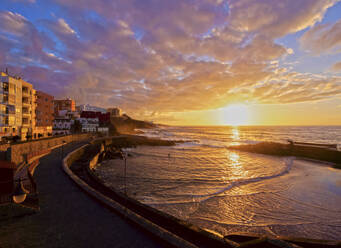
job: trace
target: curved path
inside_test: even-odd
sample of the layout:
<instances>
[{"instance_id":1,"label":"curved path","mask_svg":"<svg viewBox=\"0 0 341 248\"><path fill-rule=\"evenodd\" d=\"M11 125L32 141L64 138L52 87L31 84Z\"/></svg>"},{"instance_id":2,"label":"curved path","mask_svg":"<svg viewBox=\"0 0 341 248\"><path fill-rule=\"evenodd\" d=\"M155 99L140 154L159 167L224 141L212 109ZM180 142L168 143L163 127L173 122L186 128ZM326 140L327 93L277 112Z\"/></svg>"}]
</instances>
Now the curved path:
<instances>
[{"instance_id":1,"label":"curved path","mask_svg":"<svg viewBox=\"0 0 341 248\"><path fill-rule=\"evenodd\" d=\"M20 218L14 219L9 222L0 222L0 247L162 247L162 245L150 237L141 230L125 221L124 219L112 212L90 198L73 183L64 173L61 168L62 149L64 149L64 153L69 152L84 144L85 142L74 144L69 144L61 148L55 149L48 155L40 159L40 164L36 170L34 177L37 183L39 192L40 210L37 214Z\"/></svg>"}]
</instances>

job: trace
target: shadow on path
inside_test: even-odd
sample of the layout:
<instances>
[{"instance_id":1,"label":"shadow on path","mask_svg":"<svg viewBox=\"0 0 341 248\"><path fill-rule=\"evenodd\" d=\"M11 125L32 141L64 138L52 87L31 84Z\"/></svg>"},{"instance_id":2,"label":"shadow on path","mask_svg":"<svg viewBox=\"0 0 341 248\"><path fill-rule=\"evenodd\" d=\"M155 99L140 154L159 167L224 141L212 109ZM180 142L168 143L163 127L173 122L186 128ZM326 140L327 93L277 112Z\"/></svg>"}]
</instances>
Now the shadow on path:
<instances>
[{"instance_id":1,"label":"shadow on path","mask_svg":"<svg viewBox=\"0 0 341 248\"><path fill-rule=\"evenodd\" d=\"M15 219L5 222L0 222L0 247L92 247L159 247L163 246L155 241L141 230L125 221L119 216L104 207L90 198L73 183L64 173L61 168L62 158L62 147L54 150L46 156L40 159L40 164L36 170L34 177L38 186L40 206L41 211L36 214L19 219ZM64 155L86 143L82 142L80 143L75 143L64 146Z\"/></svg>"}]
</instances>

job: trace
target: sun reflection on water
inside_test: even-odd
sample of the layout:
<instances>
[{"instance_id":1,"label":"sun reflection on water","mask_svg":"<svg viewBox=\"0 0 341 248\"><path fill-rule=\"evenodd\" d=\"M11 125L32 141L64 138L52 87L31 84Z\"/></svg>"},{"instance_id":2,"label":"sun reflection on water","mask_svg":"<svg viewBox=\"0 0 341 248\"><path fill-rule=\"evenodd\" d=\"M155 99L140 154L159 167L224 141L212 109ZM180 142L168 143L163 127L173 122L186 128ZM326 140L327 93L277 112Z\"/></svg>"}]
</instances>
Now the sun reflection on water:
<instances>
[{"instance_id":1,"label":"sun reflection on water","mask_svg":"<svg viewBox=\"0 0 341 248\"><path fill-rule=\"evenodd\" d=\"M233 127L232 132L232 136L233 140L240 140L239 130L237 126L235 127Z\"/></svg>"},{"instance_id":2,"label":"sun reflection on water","mask_svg":"<svg viewBox=\"0 0 341 248\"><path fill-rule=\"evenodd\" d=\"M232 145L240 145L240 132L238 126L233 126L231 131Z\"/></svg>"},{"instance_id":3,"label":"sun reflection on water","mask_svg":"<svg viewBox=\"0 0 341 248\"><path fill-rule=\"evenodd\" d=\"M232 163L232 164L234 167L240 165L239 158L240 160L240 157L237 153L233 152L231 152L229 156L229 158Z\"/></svg>"},{"instance_id":4,"label":"sun reflection on water","mask_svg":"<svg viewBox=\"0 0 341 248\"><path fill-rule=\"evenodd\" d=\"M241 161L240 160L240 156L238 153L229 151L227 154L228 160L228 165L232 175L231 175L230 179L235 179L244 178L248 175L247 171L245 171L244 167Z\"/></svg>"}]
</instances>

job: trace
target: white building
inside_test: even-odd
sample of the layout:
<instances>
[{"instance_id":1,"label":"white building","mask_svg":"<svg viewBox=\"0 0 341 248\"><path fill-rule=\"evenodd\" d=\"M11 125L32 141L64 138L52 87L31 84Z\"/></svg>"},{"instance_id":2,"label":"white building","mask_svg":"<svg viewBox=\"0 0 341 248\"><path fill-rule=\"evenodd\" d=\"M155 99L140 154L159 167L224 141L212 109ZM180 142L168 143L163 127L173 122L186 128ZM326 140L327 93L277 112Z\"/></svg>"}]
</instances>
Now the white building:
<instances>
[{"instance_id":1,"label":"white building","mask_svg":"<svg viewBox=\"0 0 341 248\"><path fill-rule=\"evenodd\" d=\"M82 104L76 107L76 108L79 112L86 111L90 111L97 112L106 113L106 109L94 106L92 106L88 104Z\"/></svg>"},{"instance_id":2,"label":"white building","mask_svg":"<svg viewBox=\"0 0 341 248\"><path fill-rule=\"evenodd\" d=\"M70 119L66 117L57 117L54 119L53 126L53 135L66 135L71 133L71 127L73 123L74 122Z\"/></svg>"},{"instance_id":3,"label":"white building","mask_svg":"<svg viewBox=\"0 0 341 248\"><path fill-rule=\"evenodd\" d=\"M99 126L99 122L98 118L78 118L78 119L82 126L82 132L97 132L97 130Z\"/></svg>"},{"instance_id":4,"label":"white building","mask_svg":"<svg viewBox=\"0 0 341 248\"><path fill-rule=\"evenodd\" d=\"M61 110L60 110L58 111L58 115L57 119L59 117L71 119L76 119L80 117L80 115L78 111Z\"/></svg>"},{"instance_id":5,"label":"white building","mask_svg":"<svg viewBox=\"0 0 341 248\"><path fill-rule=\"evenodd\" d=\"M97 130L97 132L107 135L109 134L109 127L98 127Z\"/></svg>"}]
</instances>

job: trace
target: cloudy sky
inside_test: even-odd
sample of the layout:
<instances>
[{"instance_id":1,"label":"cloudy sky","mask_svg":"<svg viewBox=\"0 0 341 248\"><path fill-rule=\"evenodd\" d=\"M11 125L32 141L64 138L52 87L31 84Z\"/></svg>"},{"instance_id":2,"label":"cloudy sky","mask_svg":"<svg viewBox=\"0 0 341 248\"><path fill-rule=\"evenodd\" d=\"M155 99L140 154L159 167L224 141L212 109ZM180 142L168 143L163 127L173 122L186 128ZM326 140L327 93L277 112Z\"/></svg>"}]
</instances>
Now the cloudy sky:
<instances>
[{"instance_id":1,"label":"cloudy sky","mask_svg":"<svg viewBox=\"0 0 341 248\"><path fill-rule=\"evenodd\" d=\"M117 0L1 0L0 11L0 70L8 67L10 72L21 75L38 89L54 95L58 98L69 96L76 99L77 103L89 103L100 107L118 106L134 117L166 123L206 125L223 124L224 109L232 104L242 104L247 107L251 116L248 124L331 125L341 124L341 2L337 0Z\"/></svg>"}]
</instances>

